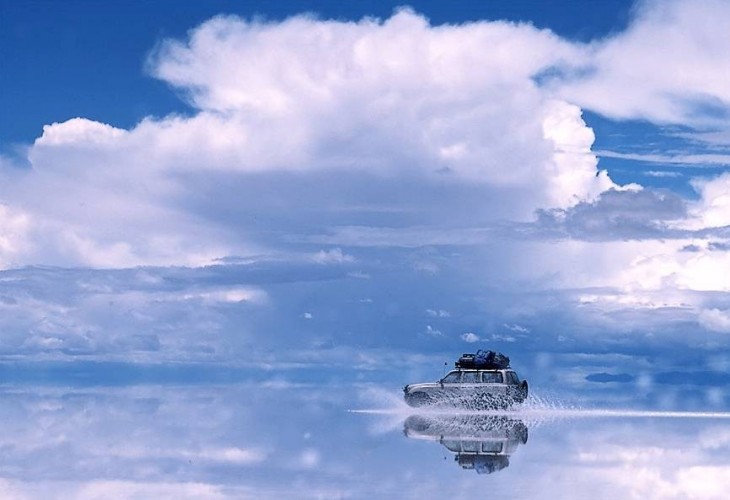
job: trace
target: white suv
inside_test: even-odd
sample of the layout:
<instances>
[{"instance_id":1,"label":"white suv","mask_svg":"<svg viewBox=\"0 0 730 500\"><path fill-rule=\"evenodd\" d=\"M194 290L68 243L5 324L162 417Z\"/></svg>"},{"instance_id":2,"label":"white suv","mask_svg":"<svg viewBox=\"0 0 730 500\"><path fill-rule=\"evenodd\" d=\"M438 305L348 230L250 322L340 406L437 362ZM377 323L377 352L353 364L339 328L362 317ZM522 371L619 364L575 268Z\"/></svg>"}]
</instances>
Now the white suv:
<instances>
[{"instance_id":1,"label":"white suv","mask_svg":"<svg viewBox=\"0 0 730 500\"><path fill-rule=\"evenodd\" d=\"M426 405L465 406L476 409L503 409L524 401L528 395L528 386L527 381L521 381L514 370L509 369L458 369L450 371L447 375L437 382L429 383L411 384L404 386L404 393L405 401L411 406L416 407Z\"/></svg>"}]
</instances>

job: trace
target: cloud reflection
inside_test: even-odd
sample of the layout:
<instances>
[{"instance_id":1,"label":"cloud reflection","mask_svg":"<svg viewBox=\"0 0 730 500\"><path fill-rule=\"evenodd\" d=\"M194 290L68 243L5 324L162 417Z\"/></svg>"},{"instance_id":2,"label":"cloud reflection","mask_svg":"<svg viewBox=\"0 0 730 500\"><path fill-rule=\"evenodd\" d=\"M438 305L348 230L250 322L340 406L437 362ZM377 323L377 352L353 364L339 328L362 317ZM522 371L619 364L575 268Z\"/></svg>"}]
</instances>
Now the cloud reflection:
<instances>
[{"instance_id":1,"label":"cloud reflection","mask_svg":"<svg viewBox=\"0 0 730 500\"><path fill-rule=\"evenodd\" d=\"M416 412L395 399L391 408L353 413L353 393L363 392L364 386L345 381L317 384L266 385L254 382L107 386L75 385L67 381L61 385L0 385L0 498L283 498L296 492L298 498L470 498L487 486L495 497L524 498L720 498L730 485L730 435L723 414L689 413L640 412L526 407L520 410L495 414L477 412L457 414ZM394 427L373 426L374 420L400 420Z\"/></svg>"}]
</instances>

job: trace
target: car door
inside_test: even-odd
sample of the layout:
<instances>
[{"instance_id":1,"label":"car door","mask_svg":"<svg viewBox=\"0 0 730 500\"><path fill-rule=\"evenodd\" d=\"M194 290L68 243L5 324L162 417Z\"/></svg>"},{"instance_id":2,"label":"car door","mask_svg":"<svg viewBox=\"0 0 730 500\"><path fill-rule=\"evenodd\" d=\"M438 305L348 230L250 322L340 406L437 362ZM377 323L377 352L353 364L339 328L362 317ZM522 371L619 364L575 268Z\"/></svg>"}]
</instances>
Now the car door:
<instances>
[{"instance_id":1,"label":"car door","mask_svg":"<svg viewBox=\"0 0 730 500\"><path fill-rule=\"evenodd\" d=\"M460 396L470 398L481 391L482 385L479 372L474 370L469 371L463 371L460 386Z\"/></svg>"},{"instance_id":2,"label":"car door","mask_svg":"<svg viewBox=\"0 0 730 500\"><path fill-rule=\"evenodd\" d=\"M440 389L437 391L440 396L452 397L458 394L460 390L461 380L462 373L458 371L452 371L443 378L440 382Z\"/></svg>"},{"instance_id":3,"label":"car door","mask_svg":"<svg viewBox=\"0 0 730 500\"><path fill-rule=\"evenodd\" d=\"M480 374L481 380L480 389L480 393L486 396L487 395L502 397L506 394L506 386L504 383L503 374L498 371L482 371Z\"/></svg>"}]
</instances>

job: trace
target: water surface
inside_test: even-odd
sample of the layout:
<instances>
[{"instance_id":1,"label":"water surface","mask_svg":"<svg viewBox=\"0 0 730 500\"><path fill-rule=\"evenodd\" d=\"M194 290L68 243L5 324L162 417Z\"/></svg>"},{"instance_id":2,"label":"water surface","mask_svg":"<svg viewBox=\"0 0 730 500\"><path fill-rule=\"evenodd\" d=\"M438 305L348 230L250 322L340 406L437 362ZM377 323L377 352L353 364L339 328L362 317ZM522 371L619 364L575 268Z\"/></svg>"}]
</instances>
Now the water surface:
<instances>
[{"instance_id":1,"label":"water surface","mask_svg":"<svg viewBox=\"0 0 730 500\"><path fill-rule=\"evenodd\" d=\"M296 496L303 498L470 498L496 495L511 498L722 498L730 483L730 414L723 412L578 407L562 400L532 397L528 405L514 412L415 411L402 403L397 389L370 383L356 384L240 381L229 383L104 385L100 386L20 384L2 386L0 412L0 486L5 498L110 498L267 498Z\"/></svg>"}]
</instances>

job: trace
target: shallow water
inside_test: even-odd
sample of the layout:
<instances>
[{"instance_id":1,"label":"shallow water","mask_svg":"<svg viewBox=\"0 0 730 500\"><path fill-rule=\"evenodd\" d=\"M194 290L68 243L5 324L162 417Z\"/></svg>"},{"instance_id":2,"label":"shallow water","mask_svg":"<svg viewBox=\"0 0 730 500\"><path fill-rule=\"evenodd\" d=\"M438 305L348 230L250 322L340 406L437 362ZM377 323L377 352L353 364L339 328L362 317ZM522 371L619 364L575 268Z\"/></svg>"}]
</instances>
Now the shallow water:
<instances>
[{"instance_id":1,"label":"shallow water","mask_svg":"<svg viewBox=\"0 0 730 500\"><path fill-rule=\"evenodd\" d=\"M730 485L730 413L641 410L580 407L557 399L533 399L517 411L486 412L415 410L403 404L397 391L372 385L359 386L354 397L352 385L299 384L279 382L266 384L144 385L107 387L3 386L0 410L0 491L4 498L92 498L126 497L137 498L271 498L280 496L310 498L469 498L498 495L514 498L722 498Z\"/></svg>"}]
</instances>

